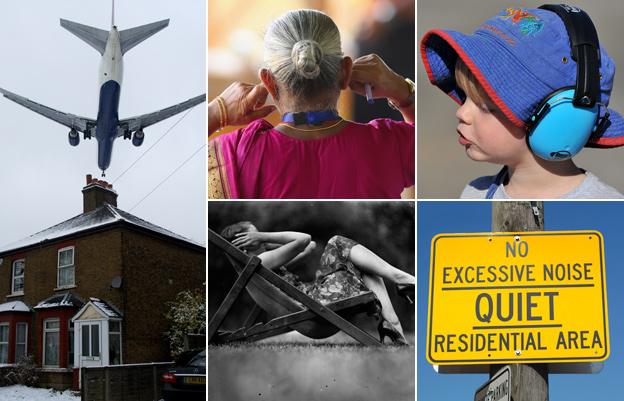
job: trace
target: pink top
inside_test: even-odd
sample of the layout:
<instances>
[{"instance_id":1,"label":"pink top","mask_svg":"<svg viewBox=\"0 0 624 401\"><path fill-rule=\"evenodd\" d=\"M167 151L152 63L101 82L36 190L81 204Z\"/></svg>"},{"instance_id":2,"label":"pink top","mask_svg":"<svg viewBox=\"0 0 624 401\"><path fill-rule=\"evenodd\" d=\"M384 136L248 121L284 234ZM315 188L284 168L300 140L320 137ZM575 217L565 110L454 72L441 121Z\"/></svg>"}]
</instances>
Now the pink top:
<instances>
[{"instance_id":1,"label":"pink top","mask_svg":"<svg viewBox=\"0 0 624 401\"><path fill-rule=\"evenodd\" d=\"M386 119L377 119L365 124L350 122L340 132L320 139L303 140L290 137L278 131L266 120L256 120L243 129L219 136L209 141L209 161L211 197L220 191L213 191L218 180L223 196L229 198L249 198L262 199L285 198L350 198L399 198L403 189L414 184L415 166L415 129L413 124Z\"/></svg>"}]
</instances>

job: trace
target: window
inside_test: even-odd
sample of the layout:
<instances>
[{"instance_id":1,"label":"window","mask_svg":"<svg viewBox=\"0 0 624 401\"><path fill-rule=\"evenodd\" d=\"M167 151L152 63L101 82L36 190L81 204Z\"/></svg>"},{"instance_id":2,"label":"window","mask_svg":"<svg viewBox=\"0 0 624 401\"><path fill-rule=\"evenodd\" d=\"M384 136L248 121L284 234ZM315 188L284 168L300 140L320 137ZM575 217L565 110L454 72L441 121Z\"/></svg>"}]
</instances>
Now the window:
<instances>
[{"instance_id":1,"label":"window","mask_svg":"<svg viewBox=\"0 0 624 401\"><path fill-rule=\"evenodd\" d=\"M9 323L0 323L0 364L8 364L8 357L9 335Z\"/></svg>"},{"instance_id":2,"label":"window","mask_svg":"<svg viewBox=\"0 0 624 401\"><path fill-rule=\"evenodd\" d=\"M74 272L74 247L66 247L68 248L63 248L58 251L58 286L59 288L71 286L75 285Z\"/></svg>"},{"instance_id":3,"label":"window","mask_svg":"<svg viewBox=\"0 0 624 401\"><path fill-rule=\"evenodd\" d=\"M74 324L71 320L67 323L69 324L68 337L69 342L68 347L68 367L73 367L74 365Z\"/></svg>"},{"instance_id":4,"label":"window","mask_svg":"<svg viewBox=\"0 0 624 401\"><path fill-rule=\"evenodd\" d=\"M81 326L82 344L82 357L85 357L93 359L99 359L100 355L100 323L90 325L86 324Z\"/></svg>"},{"instance_id":5,"label":"window","mask_svg":"<svg viewBox=\"0 0 624 401\"><path fill-rule=\"evenodd\" d=\"M12 271L12 294L23 294L24 288L24 279L25 263L25 259L21 259L13 262Z\"/></svg>"},{"instance_id":6,"label":"window","mask_svg":"<svg viewBox=\"0 0 624 401\"><path fill-rule=\"evenodd\" d=\"M15 362L18 362L27 355L27 333L28 327L27 323L16 323L16 341L15 358Z\"/></svg>"},{"instance_id":7,"label":"window","mask_svg":"<svg viewBox=\"0 0 624 401\"><path fill-rule=\"evenodd\" d=\"M60 323L59 319L49 319L44 321L43 355L43 366L59 366L59 353Z\"/></svg>"},{"instance_id":8,"label":"window","mask_svg":"<svg viewBox=\"0 0 624 401\"><path fill-rule=\"evenodd\" d=\"M206 367L206 357L205 350L203 350L196 355L189 361L188 366L197 367Z\"/></svg>"},{"instance_id":9,"label":"window","mask_svg":"<svg viewBox=\"0 0 624 401\"><path fill-rule=\"evenodd\" d=\"M109 365L116 365L121 364L121 321L109 321Z\"/></svg>"}]
</instances>

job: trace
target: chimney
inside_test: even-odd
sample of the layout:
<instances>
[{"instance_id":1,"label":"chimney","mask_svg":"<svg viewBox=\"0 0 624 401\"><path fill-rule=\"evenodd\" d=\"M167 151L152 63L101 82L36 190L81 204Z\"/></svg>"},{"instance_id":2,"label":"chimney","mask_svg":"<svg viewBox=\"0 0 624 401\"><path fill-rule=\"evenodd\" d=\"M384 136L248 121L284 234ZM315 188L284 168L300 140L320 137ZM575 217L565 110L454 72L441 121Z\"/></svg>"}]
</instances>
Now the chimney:
<instances>
[{"instance_id":1,"label":"chimney","mask_svg":"<svg viewBox=\"0 0 624 401\"><path fill-rule=\"evenodd\" d=\"M83 212L86 213L99 207L106 203L116 207L117 205L117 194L113 189L113 185L103 180L93 179L91 174L86 175L86 186L82 189L83 197Z\"/></svg>"}]
</instances>

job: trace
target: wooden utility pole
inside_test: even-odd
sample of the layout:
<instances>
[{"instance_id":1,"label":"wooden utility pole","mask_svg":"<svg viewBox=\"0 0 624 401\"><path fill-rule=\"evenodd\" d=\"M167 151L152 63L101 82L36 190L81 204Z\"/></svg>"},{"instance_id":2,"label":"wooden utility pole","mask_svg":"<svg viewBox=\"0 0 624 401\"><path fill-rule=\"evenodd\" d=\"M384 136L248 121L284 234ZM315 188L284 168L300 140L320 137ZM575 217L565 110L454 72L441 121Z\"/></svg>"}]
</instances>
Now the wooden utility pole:
<instances>
[{"instance_id":1,"label":"wooden utility pole","mask_svg":"<svg viewBox=\"0 0 624 401\"><path fill-rule=\"evenodd\" d=\"M526 201L522 202L516 201L494 201L492 204L492 231L499 232L544 231L544 223L543 202L530 202Z\"/></svg>"},{"instance_id":2,"label":"wooden utility pole","mask_svg":"<svg viewBox=\"0 0 624 401\"><path fill-rule=\"evenodd\" d=\"M513 201L492 201L492 232L507 232L540 231L544 230L544 215L543 202ZM548 391L548 364L511 364L511 401L545 401L549 400ZM490 379L494 376L504 365L490 365Z\"/></svg>"}]
</instances>

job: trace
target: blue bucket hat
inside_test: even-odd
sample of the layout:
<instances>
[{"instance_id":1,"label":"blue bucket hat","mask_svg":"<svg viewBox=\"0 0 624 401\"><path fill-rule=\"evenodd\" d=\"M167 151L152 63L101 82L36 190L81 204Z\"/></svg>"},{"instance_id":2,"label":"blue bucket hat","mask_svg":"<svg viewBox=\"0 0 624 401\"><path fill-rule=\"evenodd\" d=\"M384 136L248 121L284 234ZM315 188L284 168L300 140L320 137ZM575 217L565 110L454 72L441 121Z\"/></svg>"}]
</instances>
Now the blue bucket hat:
<instances>
[{"instance_id":1,"label":"blue bucket hat","mask_svg":"<svg viewBox=\"0 0 624 401\"><path fill-rule=\"evenodd\" d=\"M486 21L470 35L450 30L432 30L426 33L421 42L421 56L430 81L462 105L466 96L455 81L455 65L458 57L463 61L489 96L510 122L519 127L525 128L529 119L542 100L557 89L576 85L576 62L572 59L569 37L563 21L553 12L541 9L507 8L502 12ZM618 112L608 108L611 123L605 131L591 137L585 147L615 147L624 145L624 120ZM600 90L601 118L605 113L608 105L615 72L615 64L601 45Z\"/></svg>"}]
</instances>

